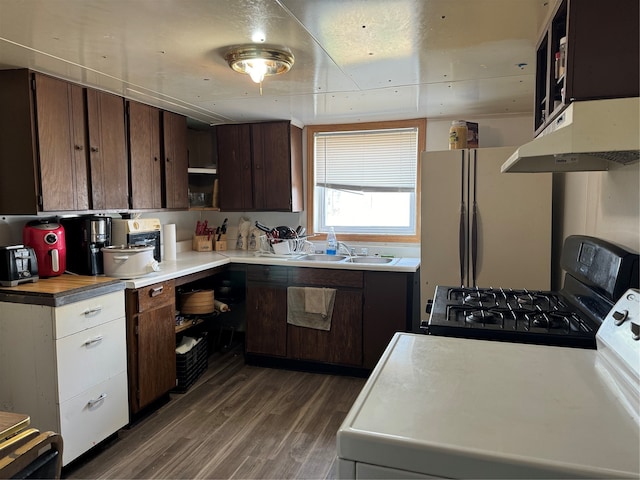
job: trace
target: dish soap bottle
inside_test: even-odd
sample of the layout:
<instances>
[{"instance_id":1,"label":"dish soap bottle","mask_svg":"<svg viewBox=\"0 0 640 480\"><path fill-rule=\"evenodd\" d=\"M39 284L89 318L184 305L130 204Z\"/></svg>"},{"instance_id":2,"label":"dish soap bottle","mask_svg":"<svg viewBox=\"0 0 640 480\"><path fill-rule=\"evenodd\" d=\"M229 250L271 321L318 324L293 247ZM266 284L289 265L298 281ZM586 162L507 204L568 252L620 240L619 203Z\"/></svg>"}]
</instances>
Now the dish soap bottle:
<instances>
[{"instance_id":1,"label":"dish soap bottle","mask_svg":"<svg viewBox=\"0 0 640 480\"><path fill-rule=\"evenodd\" d=\"M330 230L327 236L326 245L326 254L329 255L336 255L337 253L337 242L336 235L334 229L334 227L330 227Z\"/></svg>"}]
</instances>

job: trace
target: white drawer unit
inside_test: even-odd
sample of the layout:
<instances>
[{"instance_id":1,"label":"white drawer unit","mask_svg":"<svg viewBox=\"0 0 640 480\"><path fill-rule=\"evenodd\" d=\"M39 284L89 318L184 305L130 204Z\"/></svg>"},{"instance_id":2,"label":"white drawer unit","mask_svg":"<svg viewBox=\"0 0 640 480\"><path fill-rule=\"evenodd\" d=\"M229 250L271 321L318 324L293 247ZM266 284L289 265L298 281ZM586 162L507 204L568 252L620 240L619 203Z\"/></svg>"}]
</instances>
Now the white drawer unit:
<instances>
[{"instance_id":1,"label":"white drawer unit","mask_svg":"<svg viewBox=\"0 0 640 480\"><path fill-rule=\"evenodd\" d=\"M31 416L31 426L40 430L51 430L61 433L64 442L63 465L67 464L128 423L128 397L125 311L124 306L124 290L105 294L56 307L18 303L0 302L0 410L25 413Z\"/></svg>"},{"instance_id":2,"label":"white drawer unit","mask_svg":"<svg viewBox=\"0 0 640 480\"><path fill-rule=\"evenodd\" d=\"M121 317L106 323L56 340L56 354L58 378L58 396L61 403L79 394L99 382L116 376L126 370L126 349L125 318Z\"/></svg>"},{"instance_id":3,"label":"white drawer unit","mask_svg":"<svg viewBox=\"0 0 640 480\"><path fill-rule=\"evenodd\" d=\"M61 338L75 333L107 322L125 316L125 308L123 298L123 292L112 293L66 305L55 308L53 312L55 316L55 338Z\"/></svg>"},{"instance_id":4,"label":"white drawer unit","mask_svg":"<svg viewBox=\"0 0 640 480\"><path fill-rule=\"evenodd\" d=\"M63 431L64 451L63 455L66 462L77 457L116 431L128 422L127 381L126 370L117 375L89 388L78 395L60 404L60 419L61 431Z\"/></svg>"}]
</instances>

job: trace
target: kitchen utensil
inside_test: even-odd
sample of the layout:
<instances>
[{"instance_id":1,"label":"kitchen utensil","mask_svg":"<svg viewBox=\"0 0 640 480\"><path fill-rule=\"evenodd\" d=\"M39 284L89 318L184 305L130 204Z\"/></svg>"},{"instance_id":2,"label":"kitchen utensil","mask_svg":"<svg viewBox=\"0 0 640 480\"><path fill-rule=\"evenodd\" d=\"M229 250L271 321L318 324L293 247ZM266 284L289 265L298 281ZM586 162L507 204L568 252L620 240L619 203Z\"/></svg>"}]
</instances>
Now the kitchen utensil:
<instances>
[{"instance_id":1,"label":"kitchen utensil","mask_svg":"<svg viewBox=\"0 0 640 480\"><path fill-rule=\"evenodd\" d=\"M153 258L154 247L150 246L111 246L102 248L104 264L105 275L118 278L134 278L146 275L159 270L158 262Z\"/></svg>"}]
</instances>

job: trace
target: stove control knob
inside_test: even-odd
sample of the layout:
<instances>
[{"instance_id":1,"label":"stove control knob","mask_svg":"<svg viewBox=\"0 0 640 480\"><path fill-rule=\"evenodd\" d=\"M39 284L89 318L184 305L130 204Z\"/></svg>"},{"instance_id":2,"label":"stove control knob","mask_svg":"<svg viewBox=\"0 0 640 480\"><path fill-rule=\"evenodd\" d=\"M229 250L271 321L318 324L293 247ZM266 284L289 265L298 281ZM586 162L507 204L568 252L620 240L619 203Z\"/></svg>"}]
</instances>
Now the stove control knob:
<instances>
[{"instance_id":1,"label":"stove control knob","mask_svg":"<svg viewBox=\"0 0 640 480\"><path fill-rule=\"evenodd\" d=\"M631 326L632 338L637 341L640 340L640 324L636 323L632 321Z\"/></svg>"},{"instance_id":2,"label":"stove control knob","mask_svg":"<svg viewBox=\"0 0 640 480\"><path fill-rule=\"evenodd\" d=\"M628 310L623 310L621 311L616 311L612 314L614 321L615 325L619 326L620 325L628 318L628 314L629 314Z\"/></svg>"}]
</instances>

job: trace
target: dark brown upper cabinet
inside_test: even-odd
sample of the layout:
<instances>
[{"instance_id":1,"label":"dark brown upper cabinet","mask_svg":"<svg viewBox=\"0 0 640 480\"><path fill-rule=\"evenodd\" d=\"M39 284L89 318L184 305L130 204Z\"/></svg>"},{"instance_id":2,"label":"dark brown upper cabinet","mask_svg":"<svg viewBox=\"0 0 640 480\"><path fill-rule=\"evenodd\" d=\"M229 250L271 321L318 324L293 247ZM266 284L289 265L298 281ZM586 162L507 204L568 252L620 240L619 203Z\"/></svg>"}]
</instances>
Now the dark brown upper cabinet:
<instances>
[{"instance_id":1,"label":"dark brown upper cabinet","mask_svg":"<svg viewBox=\"0 0 640 480\"><path fill-rule=\"evenodd\" d=\"M60 80L21 69L0 71L0 164L0 212L8 214L35 214L42 212L85 210L89 208L89 197L85 108L86 100L82 87Z\"/></svg>"},{"instance_id":2,"label":"dark brown upper cabinet","mask_svg":"<svg viewBox=\"0 0 640 480\"><path fill-rule=\"evenodd\" d=\"M303 210L302 159L302 130L287 121L248 124L220 125L216 127L218 155L218 168L220 207L221 211L271 211L298 212Z\"/></svg>"},{"instance_id":3,"label":"dark brown upper cabinet","mask_svg":"<svg viewBox=\"0 0 640 480\"><path fill-rule=\"evenodd\" d=\"M186 117L170 112L162 111L162 117L164 173L164 207L171 209L188 209L188 160L187 137L187 126Z\"/></svg>"},{"instance_id":4,"label":"dark brown upper cabinet","mask_svg":"<svg viewBox=\"0 0 640 480\"><path fill-rule=\"evenodd\" d=\"M128 208L128 171L124 124L124 102L122 97L83 87L58 79L24 69L0 71L0 207L1 213L18 214L36 214L42 212L52 212L98 210L120 210Z\"/></svg>"},{"instance_id":5,"label":"dark brown upper cabinet","mask_svg":"<svg viewBox=\"0 0 640 480\"><path fill-rule=\"evenodd\" d=\"M133 101L127 101L129 154L131 181L131 209L162 209L162 175L160 109Z\"/></svg>"},{"instance_id":6,"label":"dark brown upper cabinet","mask_svg":"<svg viewBox=\"0 0 640 480\"><path fill-rule=\"evenodd\" d=\"M125 210L129 208L129 180L125 125L124 99L119 96L97 90L86 88L88 133L89 137L89 150L91 205L92 210Z\"/></svg>"},{"instance_id":7,"label":"dark brown upper cabinet","mask_svg":"<svg viewBox=\"0 0 640 480\"><path fill-rule=\"evenodd\" d=\"M603 2L599 0L563 0L558 3L537 44L534 128L536 136L573 101L628 97L635 97L640 94L639 63L640 51L638 39L640 13L638 0L619 0L615 2Z\"/></svg>"}]
</instances>

